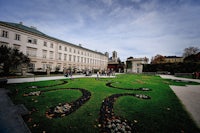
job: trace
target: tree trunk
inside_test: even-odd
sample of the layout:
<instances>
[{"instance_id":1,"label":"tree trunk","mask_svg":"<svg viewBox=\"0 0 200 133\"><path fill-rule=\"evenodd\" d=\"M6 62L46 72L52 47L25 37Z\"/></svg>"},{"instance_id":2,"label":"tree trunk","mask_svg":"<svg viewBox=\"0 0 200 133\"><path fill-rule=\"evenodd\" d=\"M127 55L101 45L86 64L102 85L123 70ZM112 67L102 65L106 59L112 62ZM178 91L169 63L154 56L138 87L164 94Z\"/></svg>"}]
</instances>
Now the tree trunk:
<instances>
[{"instance_id":1,"label":"tree trunk","mask_svg":"<svg viewBox=\"0 0 200 133\"><path fill-rule=\"evenodd\" d=\"M5 76L9 75L10 66L6 64L4 64L3 68L4 74Z\"/></svg>"}]
</instances>

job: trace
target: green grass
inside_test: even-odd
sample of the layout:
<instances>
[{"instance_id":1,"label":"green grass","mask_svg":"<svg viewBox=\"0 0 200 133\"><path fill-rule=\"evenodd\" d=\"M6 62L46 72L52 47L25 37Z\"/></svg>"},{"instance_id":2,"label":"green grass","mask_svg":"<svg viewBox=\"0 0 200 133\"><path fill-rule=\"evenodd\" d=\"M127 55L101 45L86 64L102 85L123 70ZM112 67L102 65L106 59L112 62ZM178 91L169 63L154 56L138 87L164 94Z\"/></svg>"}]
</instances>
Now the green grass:
<instances>
[{"instance_id":1,"label":"green grass","mask_svg":"<svg viewBox=\"0 0 200 133\"><path fill-rule=\"evenodd\" d=\"M170 80L162 79L158 76L151 76L127 74L117 75L116 78L96 80L93 78L85 78L70 80L69 79L67 84L59 85L52 87L47 87L35 89L27 89L26 87L34 85L39 86L46 86L63 83L63 80L53 81L44 81L31 83L13 84L6 86L14 93L11 97L14 103L17 104L23 103L31 111L33 107L37 109L37 111L24 117L25 121L32 132L35 133L45 131L49 133L61 132L71 132L95 133L101 130L97 127L100 109L102 102L105 98L114 94L127 93L144 94L150 96L151 100L144 100L129 96L123 96L117 99L114 105L114 114L128 120L134 123L138 130L138 132L146 132L151 133L158 132L169 133L187 132L196 133L200 131L194 123L174 93L169 87L169 85L178 85L182 86L188 84L198 84L196 83L187 83L177 82ZM60 89L62 88L83 88L91 92L91 96L90 100L77 110L71 114L62 118L48 119L45 114L49 107L55 106L61 103L74 101L82 95L80 91L74 90ZM112 85L125 88L136 88L143 87L152 89L152 91L142 91L125 90L107 87L105 84L110 81L115 82ZM37 90L47 91L38 96L32 96L24 97L22 94ZM16 89L18 89L18 93L16 95Z\"/></svg>"}]
</instances>

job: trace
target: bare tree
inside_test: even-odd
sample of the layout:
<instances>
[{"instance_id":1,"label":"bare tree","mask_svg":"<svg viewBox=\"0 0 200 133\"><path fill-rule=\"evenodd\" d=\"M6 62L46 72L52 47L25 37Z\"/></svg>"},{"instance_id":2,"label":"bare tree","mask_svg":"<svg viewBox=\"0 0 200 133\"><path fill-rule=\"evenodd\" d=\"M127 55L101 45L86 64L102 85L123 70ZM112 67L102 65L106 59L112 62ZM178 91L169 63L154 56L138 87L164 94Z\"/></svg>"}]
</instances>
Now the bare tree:
<instances>
[{"instance_id":1,"label":"bare tree","mask_svg":"<svg viewBox=\"0 0 200 133\"><path fill-rule=\"evenodd\" d=\"M183 57L187 57L191 55L197 54L199 52L199 48L197 47L189 47L184 49Z\"/></svg>"}]
</instances>

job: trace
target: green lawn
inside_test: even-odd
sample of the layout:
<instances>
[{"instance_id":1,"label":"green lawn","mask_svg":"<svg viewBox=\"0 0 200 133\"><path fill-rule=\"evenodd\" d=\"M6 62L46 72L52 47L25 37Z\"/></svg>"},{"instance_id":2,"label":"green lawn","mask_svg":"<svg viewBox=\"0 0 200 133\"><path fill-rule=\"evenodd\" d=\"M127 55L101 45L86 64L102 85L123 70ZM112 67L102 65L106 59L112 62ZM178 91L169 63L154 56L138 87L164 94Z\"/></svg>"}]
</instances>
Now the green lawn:
<instances>
[{"instance_id":1,"label":"green lawn","mask_svg":"<svg viewBox=\"0 0 200 133\"><path fill-rule=\"evenodd\" d=\"M37 133L45 131L48 133L76 132L91 133L100 132L99 121L100 108L104 99L114 94L121 94L125 93L136 94L145 94L152 98L148 100L145 100L130 96L122 96L116 99L114 106L114 114L133 123L137 130L137 132L144 132L153 133L157 132L168 133L177 133L181 132L190 133L196 133L200 131L191 119L188 114L184 109L177 97L169 87L169 85L178 85L182 86L186 84L198 84L196 83L186 83L171 81L173 80L162 79L158 76L135 75L131 74L123 74L118 76L115 78L111 78L96 80L93 78L83 78L71 80L68 79L62 80L45 81L19 84L11 84L6 87L14 93L10 96L15 104L19 104L23 103L32 113L24 117L25 120L28 126L33 133ZM56 118L50 119L46 117L45 112L50 108L62 103L70 102L74 101L82 96L81 92L77 90L66 89L69 88L81 88L87 90L92 94L89 100L74 112L61 118ZM22 96L26 93L42 90L41 96ZM148 91L124 90L127 88L140 88L140 87L152 89ZM105 85L109 82L112 82L112 85L120 88L112 88ZM41 86L35 89L26 88L29 86ZM64 83L64 81L68 81L68 83ZM123 88L125 89L118 89Z\"/></svg>"}]
</instances>

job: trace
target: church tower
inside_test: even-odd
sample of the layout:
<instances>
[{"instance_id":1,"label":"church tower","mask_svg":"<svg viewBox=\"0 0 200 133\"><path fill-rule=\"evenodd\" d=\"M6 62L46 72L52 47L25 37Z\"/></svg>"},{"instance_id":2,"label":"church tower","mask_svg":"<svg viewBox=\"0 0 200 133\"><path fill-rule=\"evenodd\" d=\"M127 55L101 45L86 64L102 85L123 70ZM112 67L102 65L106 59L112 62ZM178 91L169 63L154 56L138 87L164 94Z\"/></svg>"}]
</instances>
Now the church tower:
<instances>
[{"instance_id":1,"label":"church tower","mask_svg":"<svg viewBox=\"0 0 200 133\"><path fill-rule=\"evenodd\" d=\"M112 60L113 62L117 62L117 52L115 51L113 51Z\"/></svg>"}]
</instances>

